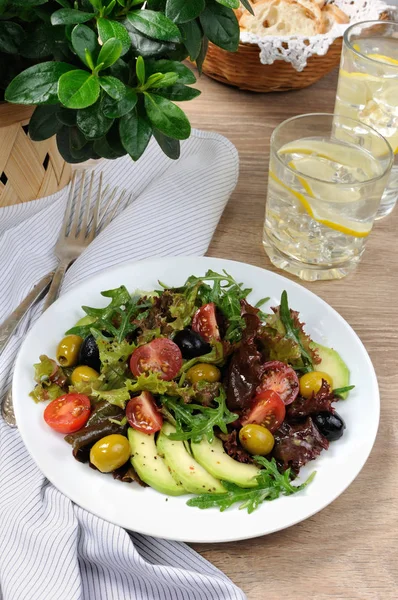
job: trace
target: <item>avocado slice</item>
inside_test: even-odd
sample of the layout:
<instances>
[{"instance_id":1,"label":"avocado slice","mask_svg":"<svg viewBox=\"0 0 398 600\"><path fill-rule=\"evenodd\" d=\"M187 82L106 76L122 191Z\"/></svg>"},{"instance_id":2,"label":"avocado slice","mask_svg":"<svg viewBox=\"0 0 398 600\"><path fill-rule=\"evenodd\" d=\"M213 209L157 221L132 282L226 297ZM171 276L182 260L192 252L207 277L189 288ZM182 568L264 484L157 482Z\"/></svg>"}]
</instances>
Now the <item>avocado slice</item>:
<instances>
[{"instance_id":1,"label":"avocado slice","mask_svg":"<svg viewBox=\"0 0 398 600\"><path fill-rule=\"evenodd\" d=\"M337 351L331 348L323 346L316 342L311 342L311 348L316 349L321 360L319 364L314 365L314 371L323 371L332 377L334 389L345 387L349 385L350 377L350 372L347 366L340 356ZM343 398L347 398L348 392L340 395Z\"/></svg>"},{"instance_id":2,"label":"avocado slice","mask_svg":"<svg viewBox=\"0 0 398 600\"><path fill-rule=\"evenodd\" d=\"M183 441L172 440L168 438L168 434L176 432L175 427L168 423L164 423L160 434L157 441L157 451L164 459L176 480L181 482L185 489L194 494L213 493L222 493L226 491L219 481L210 474L187 452Z\"/></svg>"},{"instance_id":3,"label":"avocado slice","mask_svg":"<svg viewBox=\"0 0 398 600\"><path fill-rule=\"evenodd\" d=\"M237 461L230 457L225 451L222 442L218 438L214 438L213 442L209 443L204 437L200 443L192 443L191 446L193 454L198 463L214 476L222 480L234 483L242 488L255 487L257 484L256 476L261 472L258 468L251 464L244 464Z\"/></svg>"},{"instance_id":4,"label":"avocado slice","mask_svg":"<svg viewBox=\"0 0 398 600\"><path fill-rule=\"evenodd\" d=\"M185 494L186 491L182 484L175 479L171 474L163 458L158 454L155 442L155 438L154 434L146 434L138 431L133 428L129 428L128 435L131 451L131 463L139 476L143 481L156 490L164 494L175 496Z\"/></svg>"}]
</instances>

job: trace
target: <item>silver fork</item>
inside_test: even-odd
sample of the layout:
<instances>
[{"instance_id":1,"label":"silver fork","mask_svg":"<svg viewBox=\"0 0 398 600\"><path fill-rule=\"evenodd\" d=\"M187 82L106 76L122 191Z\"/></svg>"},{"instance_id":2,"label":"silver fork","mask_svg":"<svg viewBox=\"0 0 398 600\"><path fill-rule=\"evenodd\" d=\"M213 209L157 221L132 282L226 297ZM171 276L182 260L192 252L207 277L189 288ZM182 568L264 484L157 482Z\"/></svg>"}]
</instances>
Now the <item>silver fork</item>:
<instances>
[{"instance_id":1,"label":"silver fork","mask_svg":"<svg viewBox=\"0 0 398 600\"><path fill-rule=\"evenodd\" d=\"M76 171L73 176L65 214L60 233L54 251L59 263L54 274L43 309L46 310L56 299L66 271L71 264L93 240L98 230L103 230L112 220L125 194L125 190L121 193L112 210L108 211L116 194L116 187L111 193L107 203L99 227L98 225L99 209L102 196L102 172L100 176L98 190L93 209L91 212L91 199L95 173L92 173L87 197L84 201L86 205L81 216L86 174L83 170L75 208L73 206L76 184ZM6 393L1 406L2 417L10 427L17 427L13 408L11 388ZM7 329L8 318L1 328ZM13 325L13 330L17 324L14 318ZM8 336L12 333L8 325ZM92 211L92 218L89 217Z\"/></svg>"}]
</instances>

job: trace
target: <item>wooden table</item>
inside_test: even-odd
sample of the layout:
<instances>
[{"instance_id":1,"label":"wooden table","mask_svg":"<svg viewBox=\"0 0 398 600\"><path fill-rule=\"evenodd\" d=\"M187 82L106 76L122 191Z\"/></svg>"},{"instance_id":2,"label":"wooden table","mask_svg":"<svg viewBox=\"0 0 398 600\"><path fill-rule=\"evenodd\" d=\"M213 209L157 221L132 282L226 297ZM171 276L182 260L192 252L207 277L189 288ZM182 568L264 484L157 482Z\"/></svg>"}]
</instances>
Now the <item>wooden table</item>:
<instances>
[{"instance_id":1,"label":"wooden table","mask_svg":"<svg viewBox=\"0 0 398 600\"><path fill-rule=\"evenodd\" d=\"M302 283L333 306L350 324L362 339L375 366L381 391L381 422L375 446L364 469L347 491L331 505L315 516L282 532L242 542L221 544L195 544L194 548L228 575L247 594L248 600L395 600L398 596L398 330L397 322L398 270L397 236L398 208L393 215L377 224L368 242L365 255L356 273L341 281ZM255 94L238 91L203 77L199 83L204 95L192 102L183 104L195 127L219 132L231 140L240 152L240 181L223 215L209 250L208 255L241 261L276 271L263 251L261 241L266 195L270 136L275 126L288 117L306 112L333 112L337 76L334 72L317 84L303 91L272 94Z\"/></svg>"}]
</instances>

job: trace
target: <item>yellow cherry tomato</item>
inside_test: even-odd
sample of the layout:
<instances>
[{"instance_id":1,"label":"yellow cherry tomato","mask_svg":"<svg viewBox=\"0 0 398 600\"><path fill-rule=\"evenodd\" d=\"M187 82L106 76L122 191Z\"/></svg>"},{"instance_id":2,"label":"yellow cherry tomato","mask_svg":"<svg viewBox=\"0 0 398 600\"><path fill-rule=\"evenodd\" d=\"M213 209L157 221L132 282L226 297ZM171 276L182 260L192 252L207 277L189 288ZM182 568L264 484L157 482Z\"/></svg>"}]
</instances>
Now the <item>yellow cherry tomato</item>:
<instances>
[{"instance_id":1,"label":"yellow cherry tomato","mask_svg":"<svg viewBox=\"0 0 398 600\"><path fill-rule=\"evenodd\" d=\"M71 381L73 385L82 382L87 382L91 380L99 378L99 373L90 367L85 365L77 366L73 371L71 375Z\"/></svg>"},{"instance_id":2,"label":"yellow cherry tomato","mask_svg":"<svg viewBox=\"0 0 398 600\"><path fill-rule=\"evenodd\" d=\"M60 365L64 367L70 367L76 365L78 361L79 351L82 344L83 340L80 336L74 335L68 335L62 339L58 345L56 354L57 360Z\"/></svg>"},{"instance_id":3,"label":"yellow cherry tomato","mask_svg":"<svg viewBox=\"0 0 398 600\"><path fill-rule=\"evenodd\" d=\"M193 384L202 381L213 383L219 381L221 377L220 370L215 366L210 364L202 363L198 363L192 367L188 370L186 376L188 380Z\"/></svg>"},{"instance_id":4,"label":"yellow cherry tomato","mask_svg":"<svg viewBox=\"0 0 398 600\"><path fill-rule=\"evenodd\" d=\"M318 371L313 371L303 375L299 380L299 384L300 394L305 398L310 398L312 394L316 394L321 388L322 380L325 380L329 385L332 390L333 388L333 381L330 375L324 372Z\"/></svg>"},{"instance_id":5,"label":"yellow cherry tomato","mask_svg":"<svg viewBox=\"0 0 398 600\"><path fill-rule=\"evenodd\" d=\"M130 446L126 437L119 434L112 434L101 439L94 444L90 451L90 461L100 472L107 473L113 471L126 463L130 457Z\"/></svg>"},{"instance_id":6,"label":"yellow cherry tomato","mask_svg":"<svg viewBox=\"0 0 398 600\"><path fill-rule=\"evenodd\" d=\"M239 435L240 442L244 449L251 454L264 456L268 454L272 451L275 442L274 437L270 431L261 425L255 424L248 424L241 428Z\"/></svg>"}]
</instances>

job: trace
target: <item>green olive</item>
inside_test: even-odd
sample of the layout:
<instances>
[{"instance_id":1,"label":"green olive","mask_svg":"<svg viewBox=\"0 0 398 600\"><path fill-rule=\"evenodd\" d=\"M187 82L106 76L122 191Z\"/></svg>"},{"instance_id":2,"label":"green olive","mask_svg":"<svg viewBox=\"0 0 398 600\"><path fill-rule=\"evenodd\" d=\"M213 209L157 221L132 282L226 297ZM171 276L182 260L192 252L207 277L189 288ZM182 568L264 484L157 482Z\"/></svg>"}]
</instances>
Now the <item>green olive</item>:
<instances>
[{"instance_id":1,"label":"green olive","mask_svg":"<svg viewBox=\"0 0 398 600\"><path fill-rule=\"evenodd\" d=\"M239 431L239 440L244 449L253 455L259 455L264 456L270 453L274 446L274 437L270 431L261 425L255 424L247 424Z\"/></svg>"},{"instance_id":2,"label":"green olive","mask_svg":"<svg viewBox=\"0 0 398 600\"><path fill-rule=\"evenodd\" d=\"M119 434L113 434L105 437L96 442L92 447L90 451L90 462L100 471L104 473L108 473L117 469L126 463L130 457L130 446L126 437Z\"/></svg>"},{"instance_id":3,"label":"green olive","mask_svg":"<svg viewBox=\"0 0 398 600\"><path fill-rule=\"evenodd\" d=\"M188 380L193 384L202 381L213 383L219 381L221 377L220 370L216 366L209 364L203 363L199 363L190 368L187 372L186 376Z\"/></svg>"},{"instance_id":4,"label":"green olive","mask_svg":"<svg viewBox=\"0 0 398 600\"><path fill-rule=\"evenodd\" d=\"M299 383L300 393L304 398L308 398L320 391L322 384L322 380L325 380L327 382L331 389L333 389L333 382L331 377L327 373L319 371L312 371L305 374L300 378Z\"/></svg>"},{"instance_id":5,"label":"green olive","mask_svg":"<svg viewBox=\"0 0 398 600\"><path fill-rule=\"evenodd\" d=\"M80 382L87 382L91 380L99 378L99 373L90 367L85 365L80 366L76 367L73 371L71 375L71 381L73 385L75 385Z\"/></svg>"},{"instance_id":6,"label":"green olive","mask_svg":"<svg viewBox=\"0 0 398 600\"><path fill-rule=\"evenodd\" d=\"M68 335L61 340L58 346L57 351L57 360L60 365L64 367L70 367L76 365L78 361L79 351L82 344L83 340L80 336L74 335Z\"/></svg>"}]
</instances>

